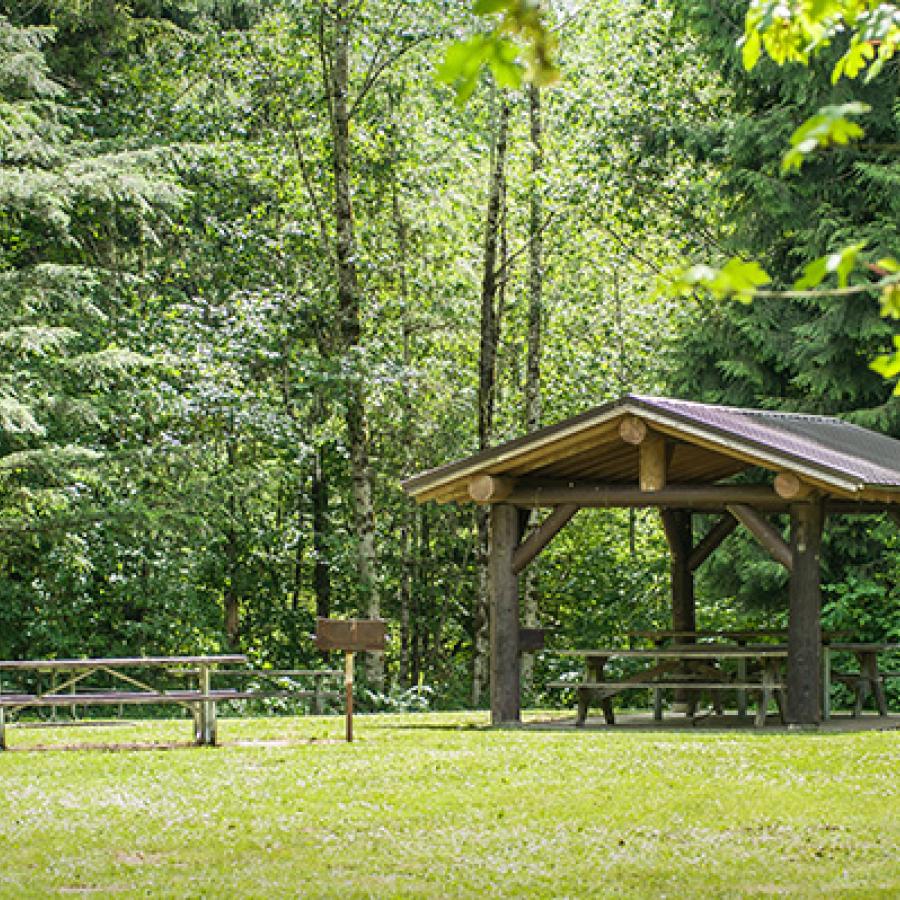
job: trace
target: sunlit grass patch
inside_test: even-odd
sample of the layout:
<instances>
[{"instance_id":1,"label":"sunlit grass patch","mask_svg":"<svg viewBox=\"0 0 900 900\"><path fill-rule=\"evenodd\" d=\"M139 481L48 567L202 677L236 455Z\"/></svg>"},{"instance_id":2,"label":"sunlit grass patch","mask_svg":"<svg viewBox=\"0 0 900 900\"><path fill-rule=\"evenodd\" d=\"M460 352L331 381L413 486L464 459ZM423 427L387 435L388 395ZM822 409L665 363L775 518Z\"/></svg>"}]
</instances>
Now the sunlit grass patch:
<instances>
[{"instance_id":1,"label":"sunlit grass patch","mask_svg":"<svg viewBox=\"0 0 900 900\"><path fill-rule=\"evenodd\" d=\"M341 718L223 720L220 749L194 748L187 719L93 728L11 729L12 752L0 755L0 895L14 897L92 892L118 896L626 896L895 896L900 894L900 734L891 731L851 734L659 733L488 730L485 713L359 717L355 744L343 744ZM170 749L33 751L28 747L144 747L154 742Z\"/></svg>"}]
</instances>

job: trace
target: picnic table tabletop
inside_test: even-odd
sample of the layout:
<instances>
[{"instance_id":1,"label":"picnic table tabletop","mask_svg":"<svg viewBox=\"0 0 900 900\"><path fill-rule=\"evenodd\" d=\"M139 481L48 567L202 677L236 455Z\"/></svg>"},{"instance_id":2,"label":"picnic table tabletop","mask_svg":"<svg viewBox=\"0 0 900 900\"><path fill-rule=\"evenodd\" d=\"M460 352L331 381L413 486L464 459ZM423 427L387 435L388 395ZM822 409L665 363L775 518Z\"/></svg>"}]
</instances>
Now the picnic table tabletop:
<instances>
[{"instance_id":1,"label":"picnic table tabletop","mask_svg":"<svg viewBox=\"0 0 900 900\"><path fill-rule=\"evenodd\" d=\"M161 667L184 665L213 665L239 663L248 663L247 657L242 654L223 654L219 655L127 657L109 658L56 659L34 660L0 660L0 670L74 670L100 668Z\"/></svg>"},{"instance_id":2,"label":"picnic table tabletop","mask_svg":"<svg viewBox=\"0 0 900 900\"><path fill-rule=\"evenodd\" d=\"M708 658L785 658L788 654L787 646L769 644L756 646L738 645L705 645L688 644L651 648L597 648L554 651L559 655L570 656L619 658L687 658L691 657Z\"/></svg>"},{"instance_id":3,"label":"picnic table tabletop","mask_svg":"<svg viewBox=\"0 0 900 900\"><path fill-rule=\"evenodd\" d=\"M900 643L896 642L891 642L884 641L880 642L838 642L829 644L829 649L836 652L872 652L876 653L896 650L900 650Z\"/></svg>"}]
</instances>

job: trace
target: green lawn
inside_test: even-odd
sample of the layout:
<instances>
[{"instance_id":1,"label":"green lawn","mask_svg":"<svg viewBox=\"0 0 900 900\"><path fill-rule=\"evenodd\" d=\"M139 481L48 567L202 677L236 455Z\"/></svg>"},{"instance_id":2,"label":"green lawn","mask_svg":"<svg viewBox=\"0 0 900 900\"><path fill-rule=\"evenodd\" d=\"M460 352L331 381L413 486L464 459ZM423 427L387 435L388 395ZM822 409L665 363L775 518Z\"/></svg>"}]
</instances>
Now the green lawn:
<instances>
[{"instance_id":1,"label":"green lawn","mask_svg":"<svg viewBox=\"0 0 900 900\"><path fill-rule=\"evenodd\" d=\"M102 742L187 742L190 729L186 720L103 728L11 729L12 752L0 755L0 896L18 897L81 893L123 896L331 896L539 896L725 897L762 895L900 897L900 731L849 734L619 733L484 730L485 714L358 717L356 744L340 743L342 720L320 718L223 720L221 748L134 749L115 753L96 749ZM95 749L23 751L72 742L91 744Z\"/></svg>"}]
</instances>

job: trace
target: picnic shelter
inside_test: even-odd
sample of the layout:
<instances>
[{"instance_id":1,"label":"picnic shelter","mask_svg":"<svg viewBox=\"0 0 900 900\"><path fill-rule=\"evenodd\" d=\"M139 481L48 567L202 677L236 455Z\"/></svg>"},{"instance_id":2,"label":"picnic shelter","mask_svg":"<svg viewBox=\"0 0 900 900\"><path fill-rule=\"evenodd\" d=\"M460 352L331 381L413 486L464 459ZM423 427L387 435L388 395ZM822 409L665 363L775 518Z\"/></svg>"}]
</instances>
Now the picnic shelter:
<instances>
[{"instance_id":1,"label":"picnic shelter","mask_svg":"<svg viewBox=\"0 0 900 900\"><path fill-rule=\"evenodd\" d=\"M672 629L695 631L694 572L738 526L745 528L790 575L786 675L786 721L797 724L817 724L822 719L821 548L823 529L830 516L888 515L900 526L900 440L832 417L711 405L677 399L628 394L624 398L476 454L408 478L402 486L417 502L474 503L489 505L490 669L491 717L495 725L520 721L520 641L519 576L582 507L658 507L671 554ZM699 514L719 516L707 532L695 541L694 518ZM771 517L778 514L790 516L790 535L786 540ZM534 507L549 512L529 533L528 516Z\"/></svg>"}]
</instances>

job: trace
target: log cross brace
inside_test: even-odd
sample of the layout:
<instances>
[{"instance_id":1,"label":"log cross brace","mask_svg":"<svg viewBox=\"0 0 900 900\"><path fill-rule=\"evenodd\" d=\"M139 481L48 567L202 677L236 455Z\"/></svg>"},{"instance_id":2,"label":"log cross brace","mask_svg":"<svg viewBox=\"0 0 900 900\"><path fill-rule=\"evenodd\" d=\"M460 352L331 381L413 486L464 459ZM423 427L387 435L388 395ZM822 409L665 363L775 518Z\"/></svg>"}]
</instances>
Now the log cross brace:
<instances>
[{"instance_id":1,"label":"log cross brace","mask_svg":"<svg viewBox=\"0 0 900 900\"><path fill-rule=\"evenodd\" d=\"M528 566L573 517L580 507L575 504L565 504L556 507L532 533L523 541L516 548L513 554L512 568L514 573L518 574Z\"/></svg>"},{"instance_id":2,"label":"log cross brace","mask_svg":"<svg viewBox=\"0 0 900 900\"><path fill-rule=\"evenodd\" d=\"M734 504L727 506L727 511L748 530L765 550L778 562L789 571L793 570L793 553L790 546L781 535L758 511L751 507L743 504Z\"/></svg>"}]
</instances>

